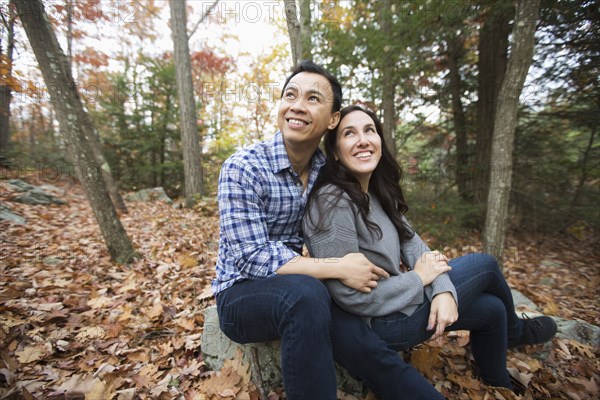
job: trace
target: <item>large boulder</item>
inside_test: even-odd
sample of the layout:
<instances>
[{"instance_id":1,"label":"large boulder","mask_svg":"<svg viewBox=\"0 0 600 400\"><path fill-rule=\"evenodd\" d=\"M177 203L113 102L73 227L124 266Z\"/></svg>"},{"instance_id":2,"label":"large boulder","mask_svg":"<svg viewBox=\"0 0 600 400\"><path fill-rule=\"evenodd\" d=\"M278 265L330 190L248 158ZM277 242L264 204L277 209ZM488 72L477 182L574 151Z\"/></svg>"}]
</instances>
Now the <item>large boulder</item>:
<instances>
[{"instance_id":1,"label":"large boulder","mask_svg":"<svg viewBox=\"0 0 600 400\"><path fill-rule=\"evenodd\" d=\"M265 389L273 389L283 385L281 378L279 341L241 345L231 341L220 331L216 306L211 306L204 310L204 328L202 336L202 351L205 363L211 370L219 370L223 367L225 360L234 359L237 349L241 350L246 363L252 363L252 348L257 349L259 367L261 371L261 376ZM578 320L569 320L553 317L558 326L557 338L574 340L578 342L596 347L600 346L600 328L586 322ZM336 372L338 383L338 387L346 393L359 397L364 397L367 392L366 387L351 377L344 369L338 367ZM531 318L542 314L533 302L520 292L513 289L512 292L516 310L520 316L524 314Z\"/></svg>"},{"instance_id":2,"label":"large boulder","mask_svg":"<svg viewBox=\"0 0 600 400\"><path fill-rule=\"evenodd\" d=\"M125 196L125 199L129 201L139 201L143 202L162 201L166 202L167 204L171 204L174 202L168 196L162 187L143 189L134 193L129 194Z\"/></svg>"},{"instance_id":3,"label":"large boulder","mask_svg":"<svg viewBox=\"0 0 600 400\"><path fill-rule=\"evenodd\" d=\"M216 306L211 306L204 310L204 327L202 337L202 351L205 363L211 370L219 370L223 367L225 360L233 359L238 348L242 351L244 362L252 363L252 349L256 347L258 356L258 363L264 387L267 391L283 386L280 365L280 341L243 345L233 342L223 334L219 327L218 316ZM343 392L363 398L367 393L366 387L354 379L342 368L337 366L336 371L338 386ZM252 377L256 383L256 376Z\"/></svg>"}]
</instances>

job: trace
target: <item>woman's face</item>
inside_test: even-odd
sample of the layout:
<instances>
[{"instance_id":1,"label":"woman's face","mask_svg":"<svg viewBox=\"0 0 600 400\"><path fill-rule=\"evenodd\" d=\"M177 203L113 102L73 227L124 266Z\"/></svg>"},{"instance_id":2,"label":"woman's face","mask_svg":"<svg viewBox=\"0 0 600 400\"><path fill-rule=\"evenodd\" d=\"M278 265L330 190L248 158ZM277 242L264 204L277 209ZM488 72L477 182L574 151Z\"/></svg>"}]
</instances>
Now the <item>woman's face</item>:
<instances>
[{"instance_id":1,"label":"woman's face","mask_svg":"<svg viewBox=\"0 0 600 400\"><path fill-rule=\"evenodd\" d=\"M336 146L335 159L357 177L364 192L368 191L368 186L371 175L377 166L382 154L381 143L381 139L376 130L375 124L371 117L365 113L357 110L349 113L340 121L337 132L337 142Z\"/></svg>"}]
</instances>

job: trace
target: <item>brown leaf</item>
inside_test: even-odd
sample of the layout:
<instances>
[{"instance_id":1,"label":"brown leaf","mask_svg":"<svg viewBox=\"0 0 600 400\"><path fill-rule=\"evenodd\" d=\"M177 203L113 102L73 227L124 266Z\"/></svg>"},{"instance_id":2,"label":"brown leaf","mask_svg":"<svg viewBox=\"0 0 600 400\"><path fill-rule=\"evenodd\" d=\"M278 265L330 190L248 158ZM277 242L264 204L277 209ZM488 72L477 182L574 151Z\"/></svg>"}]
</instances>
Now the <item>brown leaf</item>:
<instances>
[{"instance_id":1,"label":"brown leaf","mask_svg":"<svg viewBox=\"0 0 600 400\"><path fill-rule=\"evenodd\" d=\"M176 259L182 268L194 268L198 266L198 262L197 258L192 256L188 253L186 253L181 255Z\"/></svg>"},{"instance_id":2,"label":"brown leaf","mask_svg":"<svg viewBox=\"0 0 600 400\"><path fill-rule=\"evenodd\" d=\"M210 396L215 395L219 395L223 390L230 389L235 389L242 379L230 366L228 367L224 367L221 371L209 376L209 378L203 380L199 386L199 390L200 390Z\"/></svg>"},{"instance_id":3,"label":"brown leaf","mask_svg":"<svg viewBox=\"0 0 600 400\"><path fill-rule=\"evenodd\" d=\"M509 367L508 370L510 375L525 387L528 387L533 375L532 373L527 374L529 373L520 372L518 369Z\"/></svg>"},{"instance_id":4,"label":"brown leaf","mask_svg":"<svg viewBox=\"0 0 600 400\"><path fill-rule=\"evenodd\" d=\"M51 352L51 343L47 343L34 346L27 346L22 349L15 352L18 360L21 364L25 364L37 361L42 359Z\"/></svg>"},{"instance_id":5,"label":"brown leaf","mask_svg":"<svg viewBox=\"0 0 600 400\"><path fill-rule=\"evenodd\" d=\"M421 372L429 379L432 380L436 374L437 370L442 366L442 362L439 356L442 349L435 347L426 346L422 346L414 350L411 354L411 363Z\"/></svg>"},{"instance_id":6,"label":"brown leaf","mask_svg":"<svg viewBox=\"0 0 600 400\"><path fill-rule=\"evenodd\" d=\"M146 307L142 309L142 311L146 316L152 320L162 315L163 311L163 307L160 301L155 301L152 305L151 307Z\"/></svg>"},{"instance_id":7,"label":"brown leaf","mask_svg":"<svg viewBox=\"0 0 600 400\"><path fill-rule=\"evenodd\" d=\"M464 375L457 375L453 373L447 374L447 379L463 388L476 390L480 389L481 383L478 381Z\"/></svg>"},{"instance_id":8,"label":"brown leaf","mask_svg":"<svg viewBox=\"0 0 600 400\"><path fill-rule=\"evenodd\" d=\"M194 331L196 330L196 326L195 321L192 317L192 319L184 318L180 318L175 321L179 326L188 331Z\"/></svg>"},{"instance_id":9,"label":"brown leaf","mask_svg":"<svg viewBox=\"0 0 600 400\"><path fill-rule=\"evenodd\" d=\"M247 385L250 381L251 375L249 363L243 363L243 354L240 348L238 347L235 354L234 358L230 360L225 360L224 364L224 368L230 367L233 371L237 373L242 379L242 384Z\"/></svg>"}]
</instances>

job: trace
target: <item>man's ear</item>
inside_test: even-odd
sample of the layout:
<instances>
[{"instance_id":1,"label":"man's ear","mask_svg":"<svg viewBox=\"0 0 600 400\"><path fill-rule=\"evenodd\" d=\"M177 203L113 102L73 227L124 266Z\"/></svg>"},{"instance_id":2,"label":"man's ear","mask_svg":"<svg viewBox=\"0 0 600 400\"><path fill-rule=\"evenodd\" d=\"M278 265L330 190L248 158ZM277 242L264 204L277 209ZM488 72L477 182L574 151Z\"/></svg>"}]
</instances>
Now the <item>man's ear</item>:
<instances>
[{"instance_id":1,"label":"man's ear","mask_svg":"<svg viewBox=\"0 0 600 400\"><path fill-rule=\"evenodd\" d=\"M332 114L332 116L329 126L328 124L328 129L332 130L333 129L337 126L340 120L340 113L341 112L337 111L336 112Z\"/></svg>"}]
</instances>

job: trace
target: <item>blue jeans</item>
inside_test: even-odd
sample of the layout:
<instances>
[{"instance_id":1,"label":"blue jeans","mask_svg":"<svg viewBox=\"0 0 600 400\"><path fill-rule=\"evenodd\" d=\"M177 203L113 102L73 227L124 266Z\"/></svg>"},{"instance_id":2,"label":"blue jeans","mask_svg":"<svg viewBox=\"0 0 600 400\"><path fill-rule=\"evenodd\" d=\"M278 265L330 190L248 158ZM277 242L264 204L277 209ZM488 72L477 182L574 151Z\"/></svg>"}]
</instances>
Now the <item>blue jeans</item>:
<instances>
[{"instance_id":1,"label":"blue jeans","mask_svg":"<svg viewBox=\"0 0 600 400\"><path fill-rule=\"evenodd\" d=\"M506 365L507 338L518 336L522 329L522 323L515 314L512 295L495 259L491 255L480 253L473 253L454 259L449 262L453 269L448 274L456 289L458 297L458 320L445 330L469 330L472 353L478 365L481 378L489 385L512 388ZM394 350L406 350L430 338L434 332L426 330L431 303L426 299L412 315L408 316L400 312L372 319L371 323L373 330Z\"/></svg>"},{"instance_id":2,"label":"blue jeans","mask_svg":"<svg viewBox=\"0 0 600 400\"><path fill-rule=\"evenodd\" d=\"M434 400L443 398L424 377L408 364L393 350L358 316L346 312L331 302L328 291L321 281L305 275L275 275L264 279L240 281L216 296L221 330L231 339L239 343L262 342L281 338L281 368L287 397L291 400L336 400L336 382L334 360L347 369L350 374L363 382L383 400L411 399L418 400Z\"/></svg>"}]
</instances>

